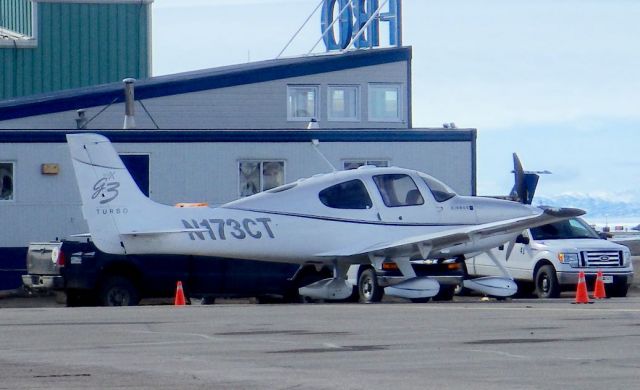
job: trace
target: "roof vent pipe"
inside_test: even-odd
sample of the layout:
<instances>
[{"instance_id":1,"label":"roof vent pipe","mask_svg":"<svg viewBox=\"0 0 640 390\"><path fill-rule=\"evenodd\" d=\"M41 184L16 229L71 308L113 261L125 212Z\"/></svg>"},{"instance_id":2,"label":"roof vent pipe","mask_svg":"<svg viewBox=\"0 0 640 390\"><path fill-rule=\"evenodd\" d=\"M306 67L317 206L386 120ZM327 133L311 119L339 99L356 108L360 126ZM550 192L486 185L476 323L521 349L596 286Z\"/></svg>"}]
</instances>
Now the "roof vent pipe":
<instances>
[{"instance_id":1,"label":"roof vent pipe","mask_svg":"<svg viewBox=\"0 0 640 390\"><path fill-rule=\"evenodd\" d=\"M75 120L76 122L76 128L79 129L83 129L85 128L88 121L85 114L85 110L83 109L79 109L76 111L78 116Z\"/></svg>"},{"instance_id":2,"label":"roof vent pipe","mask_svg":"<svg viewBox=\"0 0 640 390\"><path fill-rule=\"evenodd\" d=\"M319 129L320 127L318 122L316 118L311 118L307 125L307 129L310 130Z\"/></svg>"},{"instance_id":3,"label":"roof vent pipe","mask_svg":"<svg viewBox=\"0 0 640 390\"><path fill-rule=\"evenodd\" d=\"M135 120L134 115L134 104L135 100L134 93L134 86L135 78L127 78L123 80L124 85L125 103L125 116L124 120L123 129L132 129L136 128Z\"/></svg>"}]
</instances>

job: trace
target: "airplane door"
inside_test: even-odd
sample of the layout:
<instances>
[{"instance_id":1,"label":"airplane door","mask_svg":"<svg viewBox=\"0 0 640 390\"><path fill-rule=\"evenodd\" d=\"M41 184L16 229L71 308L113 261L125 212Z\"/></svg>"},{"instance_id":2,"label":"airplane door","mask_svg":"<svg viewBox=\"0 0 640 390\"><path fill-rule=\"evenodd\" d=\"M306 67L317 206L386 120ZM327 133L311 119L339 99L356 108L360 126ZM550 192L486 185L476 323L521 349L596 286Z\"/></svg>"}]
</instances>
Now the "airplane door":
<instances>
[{"instance_id":1,"label":"airplane door","mask_svg":"<svg viewBox=\"0 0 640 390\"><path fill-rule=\"evenodd\" d=\"M429 192L419 189L412 177L406 174L384 174L373 176L373 180L377 189L377 200L380 219L385 222L404 223L424 223L429 224L440 223L442 218L442 209L433 198Z\"/></svg>"}]
</instances>

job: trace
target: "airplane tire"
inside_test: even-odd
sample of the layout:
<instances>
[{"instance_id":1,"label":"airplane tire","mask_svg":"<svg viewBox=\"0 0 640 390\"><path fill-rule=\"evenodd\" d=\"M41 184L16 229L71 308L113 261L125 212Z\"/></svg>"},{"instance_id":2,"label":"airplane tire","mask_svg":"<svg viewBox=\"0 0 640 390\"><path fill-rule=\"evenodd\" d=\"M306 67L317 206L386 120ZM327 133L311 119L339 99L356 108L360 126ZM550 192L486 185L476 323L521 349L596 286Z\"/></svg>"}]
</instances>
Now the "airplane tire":
<instances>
[{"instance_id":1,"label":"airplane tire","mask_svg":"<svg viewBox=\"0 0 640 390\"><path fill-rule=\"evenodd\" d=\"M366 268L361 274L358 281L358 290L361 303L371 303L380 302L384 294L383 288L379 286L377 280L377 276L374 269L370 268Z\"/></svg>"},{"instance_id":2,"label":"airplane tire","mask_svg":"<svg viewBox=\"0 0 640 390\"><path fill-rule=\"evenodd\" d=\"M540 298L544 299L551 298L555 298L559 297L561 292L560 285L557 279L556 272L552 265L547 264L539 268L536 273L535 280L535 287L536 295Z\"/></svg>"},{"instance_id":3,"label":"airplane tire","mask_svg":"<svg viewBox=\"0 0 640 390\"><path fill-rule=\"evenodd\" d=\"M456 286L451 286L447 285L443 286L441 284L439 292L433 297L434 302L435 301L451 301L453 298L455 294L456 288Z\"/></svg>"},{"instance_id":4,"label":"airplane tire","mask_svg":"<svg viewBox=\"0 0 640 390\"><path fill-rule=\"evenodd\" d=\"M120 276L113 276L106 279L100 290L100 301L103 306L134 306L138 304L140 300L140 295L136 287L128 278Z\"/></svg>"}]
</instances>

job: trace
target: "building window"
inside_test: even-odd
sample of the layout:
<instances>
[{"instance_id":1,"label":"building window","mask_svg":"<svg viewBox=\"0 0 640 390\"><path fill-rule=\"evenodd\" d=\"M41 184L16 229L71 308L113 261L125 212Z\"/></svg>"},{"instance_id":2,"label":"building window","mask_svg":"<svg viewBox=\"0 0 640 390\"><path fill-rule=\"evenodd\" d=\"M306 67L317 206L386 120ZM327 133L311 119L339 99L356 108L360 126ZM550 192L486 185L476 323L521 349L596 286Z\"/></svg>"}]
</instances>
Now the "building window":
<instances>
[{"instance_id":1,"label":"building window","mask_svg":"<svg viewBox=\"0 0 640 390\"><path fill-rule=\"evenodd\" d=\"M356 169L362 166L366 165L380 167L389 167L389 161L381 159L379 160L347 160L343 161L343 169L346 170Z\"/></svg>"},{"instance_id":2,"label":"building window","mask_svg":"<svg viewBox=\"0 0 640 390\"><path fill-rule=\"evenodd\" d=\"M14 200L14 164L10 162L0 162L0 201L7 201Z\"/></svg>"},{"instance_id":3,"label":"building window","mask_svg":"<svg viewBox=\"0 0 640 390\"><path fill-rule=\"evenodd\" d=\"M240 197L245 197L280 186L284 184L284 161L265 161L245 160L239 162L239 191Z\"/></svg>"},{"instance_id":4,"label":"building window","mask_svg":"<svg viewBox=\"0 0 640 390\"><path fill-rule=\"evenodd\" d=\"M359 121L359 90L358 86L328 86L328 120L333 121Z\"/></svg>"},{"instance_id":5,"label":"building window","mask_svg":"<svg viewBox=\"0 0 640 390\"><path fill-rule=\"evenodd\" d=\"M291 121L308 121L313 118L318 119L318 101L319 91L318 86L287 86L287 119Z\"/></svg>"},{"instance_id":6,"label":"building window","mask_svg":"<svg viewBox=\"0 0 640 390\"><path fill-rule=\"evenodd\" d=\"M370 121L387 122L399 122L403 120L401 98L401 84L369 84L368 89L368 117Z\"/></svg>"}]
</instances>

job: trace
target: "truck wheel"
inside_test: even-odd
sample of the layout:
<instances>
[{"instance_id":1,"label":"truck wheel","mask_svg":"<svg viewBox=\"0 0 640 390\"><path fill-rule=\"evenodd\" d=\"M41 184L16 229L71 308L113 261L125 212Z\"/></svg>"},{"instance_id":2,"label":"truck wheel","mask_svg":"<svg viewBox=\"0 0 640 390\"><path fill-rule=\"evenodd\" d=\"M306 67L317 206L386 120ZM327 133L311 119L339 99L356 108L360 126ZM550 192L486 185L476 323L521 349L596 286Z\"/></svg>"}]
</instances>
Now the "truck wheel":
<instances>
[{"instance_id":1,"label":"truck wheel","mask_svg":"<svg viewBox=\"0 0 640 390\"><path fill-rule=\"evenodd\" d=\"M102 286L100 292L100 301L103 306L134 306L138 304L140 300L140 296L138 290L129 278L118 276L114 276L109 278L108 278Z\"/></svg>"},{"instance_id":2,"label":"truck wheel","mask_svg":"<svg viewBox=\"0 0 640 390\"><path fill-rule=\"evenodd\" d=\"M452 285L454 286L447 285L445 286L441 285L439 291L433 298L434 301L451 301L453 298L455 294L456 288L458 286Z\"/></svg>"},{"instance_id":3,"label":"truck wheel","mask_svg":"<svg viewBox=\"0 0 640 390\"><path fill-rule=\"evenodd\" d=\"M384 292L383 288L378 285L377 280L377 276L374 270L370 268L366 268L361 274L358 281L358 287L360 302L364 303L368 303L381 302Z\"/></svg>"},{"instance_id":4,"label":"truck wheel","mask_svg":"<svg viewBox=\"0 0 640 390\"><path fill-rule=\"evenodd\" d=\"M608 288L605 286L607 297L626 297L629 287L630 286L625 283L626 284L617 284L612 286Z\"/></svg>"},{"instance_id":5,"label":"truck wheel","mask_svg":"<svg viewBox=\"0 0 640 390\"><path fill-rule=\"evenodd\" d=\"M552 265L545 265L539 268L535 276L535 290L538 297L543 299L550 298L555 298L559 297L560 293L560 287L559 283L557 279L556 272Z\"/></svg>"}]
</instances>

